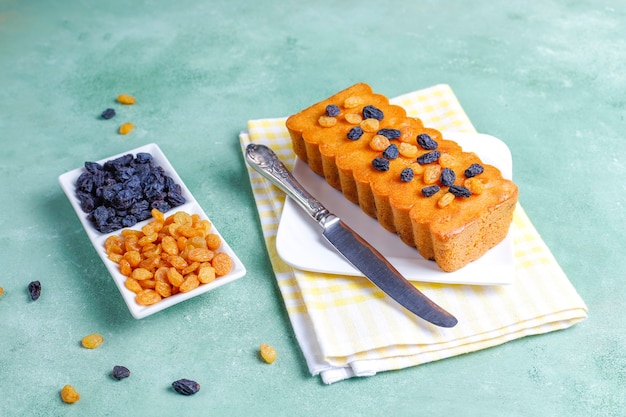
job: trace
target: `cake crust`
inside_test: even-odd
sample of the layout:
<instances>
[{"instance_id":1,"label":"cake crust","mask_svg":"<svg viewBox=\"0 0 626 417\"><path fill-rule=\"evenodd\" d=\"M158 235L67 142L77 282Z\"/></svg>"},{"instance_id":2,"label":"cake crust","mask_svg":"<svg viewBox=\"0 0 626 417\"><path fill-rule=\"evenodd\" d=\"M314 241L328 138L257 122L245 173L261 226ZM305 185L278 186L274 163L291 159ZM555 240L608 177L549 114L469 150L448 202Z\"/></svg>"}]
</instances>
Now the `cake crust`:
<instances>
[{"instance_id":1,"label":"cake crust","mask_svg":"<svg viewBox=\"0 0 626 417\"><path fill-rule=\"evenodd\" d=\"M294 152L317 174L325 178L328 184L342 192L346 199L358 205L365 213L374 218L386 229L397 234L405 244L416 247L423 258L434 260L443 271L452 272L479 258L505 238L511 224L518 196L517 186L511 181L504 178L496 167L482 163L478 155L463 151L456 142L445 139L439 130L425 127L419 118L408 117L402 107L390 104L385 96L374 93L368 84L358 83L289 117L285 123L292 140ZM439 188L432 195L423 190L430 187Z\"/></svg>"}]
</instances>

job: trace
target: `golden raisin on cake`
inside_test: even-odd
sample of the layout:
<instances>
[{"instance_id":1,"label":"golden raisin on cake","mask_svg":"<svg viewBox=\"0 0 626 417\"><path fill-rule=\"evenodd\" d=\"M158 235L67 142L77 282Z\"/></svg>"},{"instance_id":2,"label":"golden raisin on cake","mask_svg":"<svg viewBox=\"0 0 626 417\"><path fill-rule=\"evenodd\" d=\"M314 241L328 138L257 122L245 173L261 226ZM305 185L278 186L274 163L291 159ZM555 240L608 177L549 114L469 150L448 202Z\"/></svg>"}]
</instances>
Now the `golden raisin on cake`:
<instances>
[{"instance_id":1,"label":"golden raisin on cake","mask_svg":"<svg viewBox=\"0 0 626 417\"><path fill-rule=\"evenodd\" d=\"M409 117L402 107L390 104L385 96L374 93L368 84L358 83L289 117L286 123L296 155L310 167L313 172L325 178L328 184L342 192L346 199L360 206L365 213L374 218L386 229L397 234L404 243L415 247L424 258L434 260L443 271L451 272L459 269L482 256L506 237L512 220L518 196L517 185L504 177L496 167L483 163L476 154L464 151L456 142L444 138L440 131L424 126L419 118Z\"/></svg>"}]
</instances>

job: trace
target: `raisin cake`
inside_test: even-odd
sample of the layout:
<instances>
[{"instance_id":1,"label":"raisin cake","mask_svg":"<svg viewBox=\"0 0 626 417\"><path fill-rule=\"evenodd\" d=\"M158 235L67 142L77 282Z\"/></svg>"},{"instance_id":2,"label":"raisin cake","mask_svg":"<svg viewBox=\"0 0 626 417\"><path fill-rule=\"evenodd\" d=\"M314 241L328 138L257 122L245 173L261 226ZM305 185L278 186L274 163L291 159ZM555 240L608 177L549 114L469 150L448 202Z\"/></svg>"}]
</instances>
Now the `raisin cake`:
<instances>
[{"instance_id":1,"label":"raisin cake","mask_svg":"<svg viewBox=\"0 0 626 417\"><path fill-rule=\"evenodd\" d=\"M403 107L390 104L385 96L374 93L369 85L360 82L289 117L286 122L296 155L333 187L341 191L348 200L359 205L366 214L377 219L384 228L397 234L404 243L415 247L424 258L434 260L443 271L454 271L479 258L506 237L511 223L518 196L517 186L510 180L504 179L497 168L483 163L477 154L463 151L456 142L445 139L440 131L424 126L419 118L408 117Z\"/></svg>"}]
</instances>

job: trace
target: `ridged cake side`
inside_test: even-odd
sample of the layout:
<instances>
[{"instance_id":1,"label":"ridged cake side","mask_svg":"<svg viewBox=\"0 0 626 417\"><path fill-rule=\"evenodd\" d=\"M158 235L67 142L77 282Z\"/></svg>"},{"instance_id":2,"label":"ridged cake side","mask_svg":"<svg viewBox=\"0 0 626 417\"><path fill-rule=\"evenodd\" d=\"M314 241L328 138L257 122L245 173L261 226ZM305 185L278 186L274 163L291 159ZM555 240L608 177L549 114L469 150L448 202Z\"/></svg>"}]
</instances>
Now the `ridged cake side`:
<instances>
[{"instance_id":1,"label":"ridged cake side","mask_svg":"<svg viewBox=\"0 0 626 417\"><path fill-rule=\"evenodd\" d=\"M457 143L444 139L438 130L424 127L420 119L408 117L403 108L390 104L385 96L374 93L369 85L360 82L288 118L286 125L291 136L295 153L330 184L388 230L397 234L406 245L415 246L424 258L435 260L443 271L454 271L477 259L506 237L517 201L518 190L514 183L503 178L498 168L482 163L477 155L463 151ZM482 172L464 172L472 166Z\"/></svg>"}]
</instances>

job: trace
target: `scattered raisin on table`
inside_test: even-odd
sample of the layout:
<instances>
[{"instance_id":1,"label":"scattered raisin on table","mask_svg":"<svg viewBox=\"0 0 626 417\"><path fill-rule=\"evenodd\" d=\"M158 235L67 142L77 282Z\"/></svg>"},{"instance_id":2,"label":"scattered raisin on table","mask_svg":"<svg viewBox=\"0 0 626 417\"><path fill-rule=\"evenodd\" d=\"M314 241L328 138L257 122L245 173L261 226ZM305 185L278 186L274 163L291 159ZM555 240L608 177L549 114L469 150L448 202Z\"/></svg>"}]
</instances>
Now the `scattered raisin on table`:
<instances>
[{"instance_id":1,"label":"scattered raisin on table","mask_svg":"<svg viewBox=\"0 0 626 417\"><path fill-rule=\"evenodd\" d=\"M112 108L108 108L102 112L101 117L104 119L110 119L116 115L116 113L114 109Z\"/></svg>"},{"instance_id":2,"label":"scattered raisin on table","mask_svg":"<svg viewBox=\"0 0 626 417\"><path fill-rule=\"evenodd\" d=\"M132 96L127 94L120 94L119 96L118 94L117 100L119 103L129 105L137 103L135 97Z\"/></svg>"},{"instance_id":3,"label":"scattered raisin on table","mask_svg":"<svg viewBox=\"0 0 626 417\"><path fill-rule=\"evenodd\" d=\"M70 385L65 385L62 389L60 393L62 401L69 404L77 402L80 398L80 394L76 391L74 387Z\"/></svg>"},{"instance_id":4,"label":"scattered raisin on table","mask_svg":"<svg viewBox=\"0 0 626 417\"><path fill-rule=\"evenodd\" d=\"M125 122L127 123L123 123L119 128L119 134L125 135L131 132L134 128L134 124L131 122Z\"/></svg>"},{"instance_id":5,"label":"scattered raisin on table","mask_svg":"<svg viewBox=\"0 0 626 417\"><path fill-rule=\"evenodd\" d=\"M4 292L3 286L2 288L0 285L0 296L2 296Z\"/></svg>"},{"instance_id":6,"label":"scattered raisin on table","mask_svg":"<svg viewBox=\"0 0 626 417\"><path fill-rule=\"evenodd\" d=\"M186 379L180 379L173 382L172 386L175 391L182 395L192 395L196 393L200 390L200 384L192 380Z\"/></svg>"},{"instance_id":7,"label":"scattered raisin on table","mask_svg":"<svg viewBox=\"0 0 626 417\"><path fill-rule=\"evenodd\" d=\"M112 374L113 378L120 380L126 378L130 376L130 372L129 369L123 366L116 365L113 369Z\"/></svg>"},{"instance_id":8,"label":"scattered raisin on table","mask_svg":"<svg viewBox=\"0 0 626 417\"><path fill-rule=\"evenodd\" d=\"M275 348L267 344L264 343L260 345L260 349L259 350L261 357L266 363L270 364L274 362L277 356L277 352L276 352Z\"/></svg>"},{"instance_id":9,"label":"scattered raisin on table","mask_svg":"<svg viewBox=\"0 0 626 417\"><path fill-rule=\"evenodd\" d=\"M96 348L102 344L104 340L103 336L99 334L96 333L85 336L81 341L82 346L88 349L92 349Z\"/></svg>"},{"instance_id":10,"label":"scattered raisin on table","mask_svg":"<svg viewBox=\"0 0 626 417\"><path fill-rule=\"evenodd\" d=\"M33 281L29 283L28 287L29 293L31 300L35 301L36 300L40 297L41 293L41 285L40 281Z\"/></svg>"}]
</instances>

